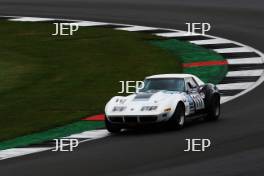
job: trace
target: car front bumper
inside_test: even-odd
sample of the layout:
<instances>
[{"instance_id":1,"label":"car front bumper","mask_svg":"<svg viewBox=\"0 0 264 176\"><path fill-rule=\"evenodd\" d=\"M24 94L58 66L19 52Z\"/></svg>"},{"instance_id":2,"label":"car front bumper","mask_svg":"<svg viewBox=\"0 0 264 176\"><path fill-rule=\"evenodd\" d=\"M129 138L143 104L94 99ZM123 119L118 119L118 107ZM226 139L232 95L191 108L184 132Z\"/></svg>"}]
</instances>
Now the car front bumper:
<instances>
[{"instance_id":1,"label":"car front bumper","mask_svg":"<svg viewBox=\"0 0 264 176\"><path fill-rule=\"evenodd\" d=\"M147 124L156 123L169 120L168 119L168 114L166 113L161 113L163 114L155 115L125 115L119 116L107 116L107 119L110 121L108 122L119 124Z\"/></svg>"}]
</instances>

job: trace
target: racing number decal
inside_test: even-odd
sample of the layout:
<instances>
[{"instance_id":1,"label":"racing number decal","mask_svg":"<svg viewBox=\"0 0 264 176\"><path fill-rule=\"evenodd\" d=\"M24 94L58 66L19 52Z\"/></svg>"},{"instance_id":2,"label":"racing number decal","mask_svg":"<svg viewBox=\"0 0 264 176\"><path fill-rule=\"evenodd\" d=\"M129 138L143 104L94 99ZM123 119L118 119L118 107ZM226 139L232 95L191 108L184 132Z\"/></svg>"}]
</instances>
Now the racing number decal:
<instances>
[{"instance_id":1,"label":"racing number decal","mask_svg":"<svg viewBox=\"0 0 264 176\"><path fill-rule=\"evenodd\" d=\"M189 95L191 96L193 100L195 105L195 109L198 110L205 108L204 107L204 102L202 98L199 94L191 94L193 95Z\"/></svg>"},{"instance_id":2,"label":"racing number decal","mask_svg":"<svg viewBox=\"0 0 264 176\"><path fill-rule=\"evenodd\" d=\"M189 113L191 114L195 113L195 104L193 98L189 95L187 95L187 100L189 104Z\"/></svg>"}]
</instances>

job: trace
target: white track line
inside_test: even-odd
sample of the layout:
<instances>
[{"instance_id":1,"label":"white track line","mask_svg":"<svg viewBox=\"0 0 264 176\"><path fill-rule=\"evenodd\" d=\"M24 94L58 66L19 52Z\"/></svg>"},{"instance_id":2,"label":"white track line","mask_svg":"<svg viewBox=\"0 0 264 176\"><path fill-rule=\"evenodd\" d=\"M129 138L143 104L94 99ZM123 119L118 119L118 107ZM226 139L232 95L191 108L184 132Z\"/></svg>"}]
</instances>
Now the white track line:
<instances>
[{"instance_id":1,"label":"white track line","mask_svg":"<svg viewBox=\"0 0 264 176\"><path fill-rule=\"evenodd\" d=\"M220 98L221 104L227 101L233 97L231 96L221 96L221 100Z\"/></svg>"},{"instance_id":2,"label":"white track line","mask_svg":"<svg viewBox=\"0 0 264 176\"><path fill-rule=\"evenodd\" d=\"M219 90L232 90L237 89L244 90L248 88L256 82L244 82L242 83L234 83L224 84L220 84L216 85Z\"/></svg>"},{"instance_id":3,"label":"white track line","mask_svg":"<svg viewBox=\"0 0 264 176\"><path fill-rule=\"evenodd\" d=\"M216 44L229 43L234 43L230 41L230 40L218 38L216 38L214 39L201 40L189 41L192 43L198 45L212 44Z\"/></svg>"},{"instance_id":4,"label":"white track line","mask_svg":"<svg viewBox=\"0 0 264 176\"><path fill-rule=\"evenodd\" d=\"M130 31L130 32L139 31L152 30L156 30L157 28L150 27L140 26L131 26L131 27L117 28L115 29L119 30Z\"/></svg>"},{"instance_id":5,"label":"white track line","mask_svg":"<svg viewBox=\"0 0 264 176\"><path fill-rule=\"evenodd\" d=\"M107 23L96 22L90 21L81 21L79 22L75 22L75 24L79 25L77 26L86 27L95 26L106 25Z\"/></svg>"},{"instance_id":6,"label":"white track line","mask_svg":"<svg viewBox=\"0 0 264 176\"><path fill-rule=\"evenodd\" d=\"M56 19L48 18L42 18L28 17L20 17L22 18L9 19L9 21L13 21L28 22L34 22L47 21L51 21Z\"/></svg>"},{"instance_id":7,"label":"white track line","mask_svg":"<svg viewBox=\"0 0 264 176\"><path fill-rule=\"evenodd\" d=\"M29 147L21 148L15 148L3 150L0 150L0 160L4 160L7 159L21 156L35 153L52 150L53 148L54 150L55 146L53 147L37 147L33 148ZM86 139L79 142L80 143L81 143L97 139L101 138L106 137L110 134L109 133L107 130L103 129L101 130L96 130L88 131L78 134L74 134L63 138L82 138Z\"/></svg>"},{"instance_id":8,"label":"white track line","mask_svg":"<svg viewBox=\"0 0 264 176\"><path fill-rule=\"evenodd\" d=\"M261 57L255 57L253 58L249 58L233 59L227 59L229 65L230 63L231 65L234 64L262 64L263 62L263 61Z\"/></svg>"},{"instance_id":9,"label":"white track line","mask_svg":"<svg viewBox=\"0 0 264 176\"><path fill-rule=\"evenodd\" d=\"M109 132L107 130L103 129L101 130L96 130L88 131L78 134L74 134L67 137L63 137L66 138L90 138L95 139L105 137L109 135Z\"/></svg>"},{"instance_id":10,"label":"white track line","mask_svg":"<svg viewBox=\"0 0 264 176\"><path fill-rule=\"evenodd\" d=\"M243 76L261 76L263 74L263 70L244 70L242 71L229 71L226 76L226 77L230 77Z\"/></svg>"},{"instance_id":11,"label":"white track line","mask_svg":"<svg viewBox=\"0 0 264 176\"><path fill-rule=\"evenodd\" d=\"M158 33L154 34L157 36L164 37L175 37L190 36L196 36L201 34L195 34L191 35L187 32L169 32L167 33Z\"/></svg>"},{"instance_id":12,"label":"white track line","mask_svg":"<svg viewBox=\"0 0 264 176\"><path fill-rule=\"evenodd\" d=\"M246 47L240 47L238 48L231 48L217 49L212 49L215 51L219 53L228 53L243 52L252 52L252 50Z\"/></svg>"},{"instance_id":13,"label":"white track line","mask_svg":"<svg viewBox=\"0 0 264 176\"><path fill-rule=\"evenodd\" d=\"M0 160L2 160L15 157L26 155L28 154L40 152L50 150L53 148L43 147L41 148L14 148L5 150L1 150L0 153Z\"/></svg>"}]
</instances>

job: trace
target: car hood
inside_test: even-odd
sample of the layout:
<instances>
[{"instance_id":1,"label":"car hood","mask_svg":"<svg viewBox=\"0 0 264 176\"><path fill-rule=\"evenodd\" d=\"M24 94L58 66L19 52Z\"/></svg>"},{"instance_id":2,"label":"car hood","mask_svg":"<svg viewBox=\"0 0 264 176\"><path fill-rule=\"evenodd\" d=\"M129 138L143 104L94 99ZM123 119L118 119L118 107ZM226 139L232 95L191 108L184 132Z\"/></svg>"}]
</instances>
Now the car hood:
<instances>
[{"instance_id":1,"label":"car hood","mask_svg":"<svg viewBox=\"0 0 264 176\"><path fill-rule=\"evenodd\" d=\"M158 113L164 110L164 107L171 107L173 103L174 103L178 100L181 100L183 95L182 96L183 92L167 91L156 91L154 92L142 92L130 95L125 97L119 96L114 97L108 102L106 106L105 111L107 115L120 114L124 114L143 113L145 112L141 112L141 108L144 106L156 106L159 108L154 113ZM121 112L113 112L113 107L126 107L124 108L126 109Z\"/></svg>"},{"instance_id":2,"label":"car hood","mask_svg":"<svg viewBox=\"0 0 264 176\"><path fill-rule=\"evenodd\" d=\"M156 103L167 99L172 97L174 95L179 93L180 92L164 91L158 91L154 92L143 92L131 95L131 97L128 96L128 100L131 102L137 101L138 103L138 101L149 102L151 103L152 102Z\"/></svg>"}]
</instances>

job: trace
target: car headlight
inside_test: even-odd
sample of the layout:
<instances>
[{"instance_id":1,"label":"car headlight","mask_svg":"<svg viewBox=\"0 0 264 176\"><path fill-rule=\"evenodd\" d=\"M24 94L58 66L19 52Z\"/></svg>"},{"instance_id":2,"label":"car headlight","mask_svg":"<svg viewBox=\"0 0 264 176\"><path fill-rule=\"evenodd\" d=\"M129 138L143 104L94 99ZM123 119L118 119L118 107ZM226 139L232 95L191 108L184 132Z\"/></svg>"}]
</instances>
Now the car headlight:
<instances>
[{"instance_id":1,"label":"car headlight","mask_svg":"<svg viewBox=\"0 0 264 176\"><path fill-rule=\"evenodd\" d=\"M173 109L169 108L167 108L163 110L165 111L163 112L169 112Z\"/></svg>"},{"instance_id":2,"label":"car headlight","mask_svg":"<svg viewBox=\"0 0 264 176\"><path fill-rule=\"evenodd\" d=\"M124 106L115 106L112 111L115 112L121 112L125 110L127 108Z\"/></svg>"},{"instance_id":3,"label":"car headlight","mask_svg":"<svg viewBox=\"0 0 264 176\"><path fill-rule=\"evenodd\" d=\"M141 109L141 111L152 111L157 109L159 107L157 106L143 106Z\"/></svg>"}]
</instances>

